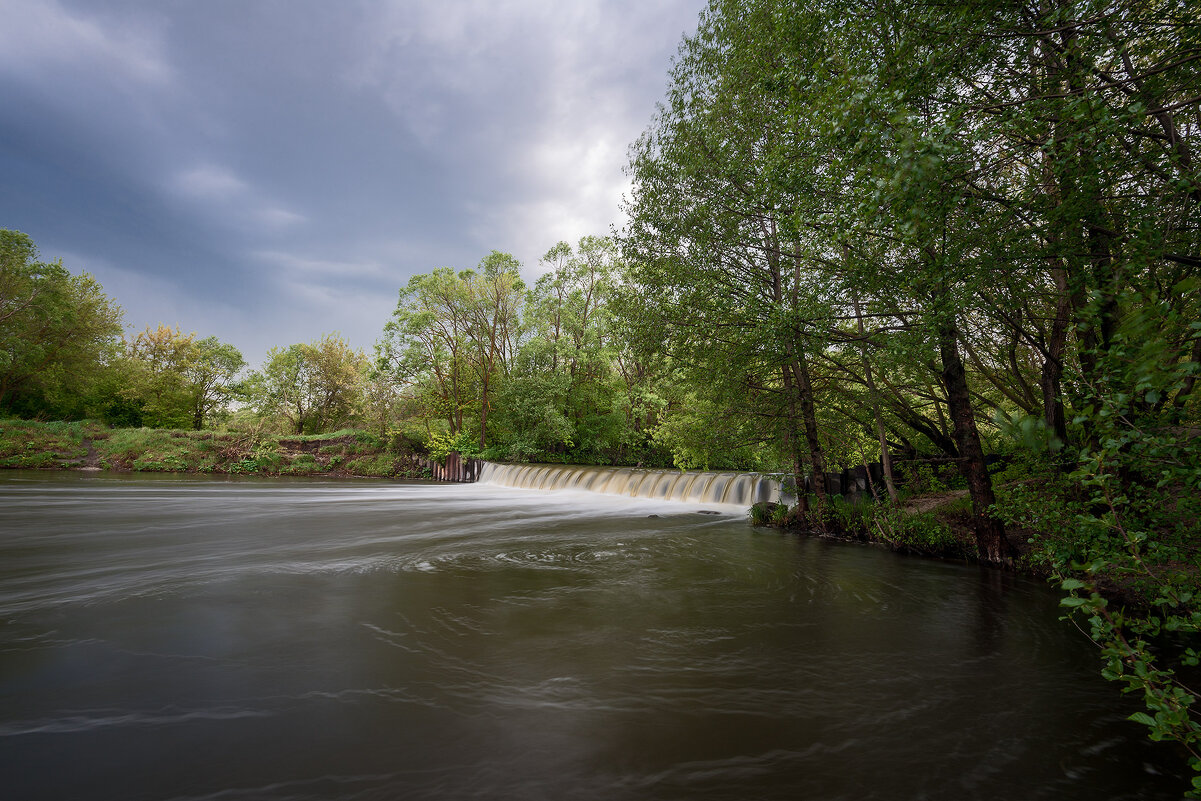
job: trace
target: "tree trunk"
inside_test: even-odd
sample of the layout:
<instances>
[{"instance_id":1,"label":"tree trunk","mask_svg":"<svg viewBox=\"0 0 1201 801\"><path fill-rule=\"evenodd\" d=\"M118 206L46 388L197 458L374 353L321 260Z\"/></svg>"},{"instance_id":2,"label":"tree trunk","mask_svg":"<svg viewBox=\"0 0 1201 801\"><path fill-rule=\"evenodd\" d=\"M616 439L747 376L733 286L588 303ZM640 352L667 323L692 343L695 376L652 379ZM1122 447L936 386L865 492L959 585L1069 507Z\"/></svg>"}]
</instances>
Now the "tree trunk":
<instances>
[{"instance_id":1,"label":"tree trunk","mask_svg":"<svg viewBox=\"0 0 1201 801\"><path fill-rule=\"evenodd\" d=\"M1061 381L1063 370L1063 357L1065 353L1071 301L1068 291L1066 271L1056 268L1053 273L1059 294L1057 298L1055 314L1040 377L1045 421L1047 428L1059 441L1059 447L1063 447L1067 440L1066 422L1062 397Z\"/></svg>"},{"instance_id":2,"label":"tree trunk","mask_svg":"<svg viewBox=\"0 0 1201 801\"><path fill-rule=\"evenodd\" d=\"M939 349L943 367L942 376L947 393L947 402L954 435L960 453L959 468L967 483L973 510L973 523L979 555L984 561L996 564L1010 564L1014 554L1005 534L1003 522L992 514L990 507L996 502L974 417L966 374L959 351L957 328L953 322L940 326L938 334Z\"/></svg>"},{"instance_id":3,"label":"tree trunk","mask_svg":"<svg viewBox=\"0 0 1201 801\"><path fill-rule=\"evenodd\" d=\"M895 502L898 498L892 471L890 452L881 416L879 398L866 348L864 341L861 345L861 353L865 382L868 389L871 407L881 453L881 465L888 495L891 501ZM865 332L858 292L854 290L852 296L860 340L864 340Z\"/></svg>"},{"instance_id":4,"label":"tree trunk","mask_svg":"<svg viewBox=\"0 0 1201 801\"><path fill-rule=\"evenodd\" d=\"M486 400L481 404L480 419L481 426L479 440L479 446L481 453L486 447L486 439L487 421L488 405Z\"/></svg>"},{"instance_id":5,"label":"tree trunk","mask_svg":"<svg viewBox=\"0 0 1201 801\"><path fill-rule=\"evenodd\" d=\"M791 336L785 339L785 350L788 361L784 368L786 385L791 370L795 391L790 397L794 429L796 420L795 407L799 403L812 477L812 487L819 509L824 506L827 498L826 466L818 432L813 392L802 342L794 341ZM784 307L785 301L783 282L778 256L773 251L769 256L773 300L777 306ZM802 260L798 244L792 255L793 283L787 305L794 310L798 307L797 292L801 283ZM765 234L770 241L776 241L776 222L774 218L770 222L770 233L765 229ZM803 497L803 485L799 485L797 493ZM807 500L801 509L807 511Z\"/></svg>"},{"instance_id":6,"label":"tree trunk","mask_svg":"<svg viewBox=\"0 0 1201 801\"><path fill-rule=\"evenodd\" d=\"M814 493L819 507L823 506L827 500L826 467L823 450L821 446L816 418L816 412L809 374L803 352L797 350L794 355L793 368L795 375L797 392L813 476L812 481Z\"/></svg>"},{"instance_id":7,"label":"tree trunk","mask_svg":"<svg viewBox=\"0 0 1201 801\"><path fill-rule=\"evenodd\" d=\"M782 365L781 370L782 380L788 402L788 420L784 432L786 446L792 457L794 479L796 483L798 507L802 511L808 511L808 501L804 483L806 474L805 467L806 463L802 455L802 447L797 434L800 415L798 410L797 399L797 393L791 370L788 365Z\"/></svg>"}]
</instances>

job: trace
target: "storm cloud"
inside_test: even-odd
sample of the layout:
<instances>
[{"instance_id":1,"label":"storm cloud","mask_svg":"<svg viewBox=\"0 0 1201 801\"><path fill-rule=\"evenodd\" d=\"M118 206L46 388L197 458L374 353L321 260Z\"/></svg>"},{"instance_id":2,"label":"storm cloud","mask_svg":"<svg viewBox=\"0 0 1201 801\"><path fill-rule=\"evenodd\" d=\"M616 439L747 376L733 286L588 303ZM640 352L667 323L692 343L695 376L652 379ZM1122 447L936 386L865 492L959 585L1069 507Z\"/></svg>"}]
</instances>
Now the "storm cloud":
<instances>
[{"instance_id":1,"label":"storm cloud","mask_svg":"<svg viewBox=\"0 0 1201 801\"><path fill-rule=\"evenodd\" d=\"M627 147L650 122L682 36L694 29L703 0L555 2L296 2L69 2L65 0L4 0L0 42L0 226L29 233L47 258L62 258L69 269L91 271L123 308L133 330L160 322L231 341L255 364L270 346L310 340L335 330L366 349L379 334L407 277L441 266L471 267L493 248L517 255L528 279L537 276L539 256L558 240L607 233L619 220Z\"/></svg>"}]
</instances>

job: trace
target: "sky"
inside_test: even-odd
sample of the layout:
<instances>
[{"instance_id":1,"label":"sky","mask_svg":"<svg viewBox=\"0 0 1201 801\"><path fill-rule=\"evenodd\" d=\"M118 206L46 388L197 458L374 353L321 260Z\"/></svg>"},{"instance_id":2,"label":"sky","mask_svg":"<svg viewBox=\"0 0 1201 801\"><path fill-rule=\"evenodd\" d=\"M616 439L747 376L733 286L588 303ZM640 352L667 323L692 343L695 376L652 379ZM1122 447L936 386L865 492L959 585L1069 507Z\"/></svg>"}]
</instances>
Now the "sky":
<instances>
[{"instance_id":1,"label":"sky","mask_svg":"<svg viewBox=\"0 0 1201 801\"><path fill-rule=\"evenodd\" d=\"M106 0L0 0L0 226L32 236L44 260L60 259L71 272L89 271L124 310L130 333L161 323L233 343L253 366L261 363L270 347L310 341L333 331L370 353L409 278L441 266L471 268L493 249L516 255L529 282L542 272L540 257L556 243L620 229L628 146L650 125L682 37L694 31L705 0Z\"/></svg>"}]
</instances>

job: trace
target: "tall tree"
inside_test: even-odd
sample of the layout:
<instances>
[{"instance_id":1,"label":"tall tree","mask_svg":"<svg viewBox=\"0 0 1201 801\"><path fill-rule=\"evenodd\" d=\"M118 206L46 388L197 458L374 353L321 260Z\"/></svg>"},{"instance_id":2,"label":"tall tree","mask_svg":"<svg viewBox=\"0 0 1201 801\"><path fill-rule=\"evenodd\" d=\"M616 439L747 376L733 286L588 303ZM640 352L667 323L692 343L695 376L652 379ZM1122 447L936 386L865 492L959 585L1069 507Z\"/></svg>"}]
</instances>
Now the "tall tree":
<instances>
[{"instance_id":1,"label":"tall tree","mask_svg":"<svg viewBox=\"0 0 1201 801\"><path fill-rule=\"evenodd\" d=\"M665 347L681 365L691 366L710 380L729 380L741 387L741 401L726 413L757 421L754 438L781 441L798 473L807 472L819 503L826 494L827 448L819 427L821 382L815 374L815 361L829 341L824 333L832 323L831 297L806 230L792 223L808 192L781 181L781 167L792 159L807 159L809 129L786 120L789 94L773 82L785 67L789 30L769 3L712 3L695 36L686 40L672 74L669 101L632 151L630 170L634 183L623 244L632 282L638 287L625 308L648 326L666 331ZM819 31L818 20L810 15L808 22Z\"/></svg>"},{"instance_id":2,"label":"tall tree","mask_svg":"<svg viewBox=\"0 0 1201 801\"><path fill-rule=\"evenodd\" d=\"M216 337L211 336L193 342L193 355L184 372L189 391L193 428L200 431L216 415L223 413L234 393L233 380L246 365L240 351L232 345L220 342Z\"/></svg>"},{"instance_id":3,"label":"tall tree","mask_svg":"<svg viewBox=\"0 0 1201 801\"><path fill-rule=\"evenodd\" d=\"M548 269L531 290L526 306L526 327L530 334L523 347L524 382L546 388L556 386L555 412L568 420L572 449L580 458L595 459L606 453L612 454L633 440L626 400L616 377L616 360L609 303L621 267L615 242L609 237L583 236L574 248L566 242L559 242L542 258L542 266ZM535 370L555 376L550 383L536 381L528 374Z\"/></svg>"},{"instance_id":4,"label":"tall tree","mask_svg":"<svg viewBox=\"0 0 1201 801\"><path fill-rule=\"evenodd\" d=\"M125 357L114 365L121 383L114 393L122 401L110 406L110 421L126 425L142 425L164 428L191 428L199 430L228 403L233 393L232 381L245 364L238 349L213 337L197 340L194 333L185 335L178 329L161 324L156 327L147 327L127 343Z\"/></svg>"},{"instance_id":5,"label":"tall tree","mask_svg":"<svg viewBox=\"0 0 1201 801\"><path fill-rule=\"evenodd\" d=\"M444 418L451 434L457 434L464 427L464 414L470 395L470 372L467 351L468 314L460 278L450 267L440 267L430 273L415 276L400 290L398 303L380 341L376 345L376 369L420 400L427 416Z\"/></svg>"},{"instance_id":6,"label":"tall tree","mask_svg":"<svg viewBox=\"0 0 1201 801\"><path fill-rule=\"evenodd\" d=\"M179 329L160 324L154 328L148 327L133 338L127 345L127 357L122 367L126 379L120 393L140 409L140 424L157 428L187 428L192 426L194 419L192 397L185 374L195 357L195 334L183 335Z\"/></svg>"},{"instance_id":7,"label":"tall tree","mask_svg":"<svg viewBox=\"0 0 1201 801\"><path fill-rule=\"evenodd\" d=\"M479 272L465 271L460 277L464 284L465 310L470 351L479 390L478 407L479 422L478 445L482 452L487 446L488 415L491 409L495 384L508 374L520 334L521 310L525 289L519 274L520 263L509 254L493 251L480 262Z\"/></svg>"},{"instance_id":8,"label":"tall tree","mask_svg":"<svg viewBox=\"0 0 1201 801\"><path fill-rule=\"evenodd\" d=\"M89 274L72 275L60 262L42 263L31 238L20 232L0 229L0 407L20 414L75 418L87 412L86 401L109 363L119 354L123 313Z\"/></svg>"},{"instance_id":9,"label":"tall tree","mask_svg":"<svg viewBox=\"0 0 1201 801\"><path fill-rule=\"evenodd\" d=\"M519 275L520 264L509 254L493 251L480 262L479 269L457 272L446 266L412 278L400 294L396 309L376 347L376 371L420 400L426 414L444 419L450 434L457 435L474 424L479 450L487 446L488 420L497 386L509 374L521 337L521 313L526 291Z\"/></svg>"}]
</instances>

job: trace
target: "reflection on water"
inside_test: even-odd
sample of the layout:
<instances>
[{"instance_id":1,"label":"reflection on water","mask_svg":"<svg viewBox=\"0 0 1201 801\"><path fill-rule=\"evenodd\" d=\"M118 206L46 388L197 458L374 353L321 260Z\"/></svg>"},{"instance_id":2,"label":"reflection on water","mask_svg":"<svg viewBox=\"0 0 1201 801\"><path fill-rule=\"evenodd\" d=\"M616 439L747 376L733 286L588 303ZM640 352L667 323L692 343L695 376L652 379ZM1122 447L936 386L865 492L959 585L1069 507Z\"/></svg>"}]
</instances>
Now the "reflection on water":
<instances>
[{"instance_id":1,"label":"reflection on water","mask_svg":"<svg viewBox=\"0 0 1201 801\"><path fill-rule=\"evenodd\" d=\"M1169 748L1146 742L1114 687L1101 680L1093 647L1058 618L1055 596L1035 582L962 566L756 531L726 507L477 486L382 482L119 477L0 473L0 783L6 797L25 799L1024 799L1176 798L1182 785L1180 765Z\"/></svg>"}]
</instances>

